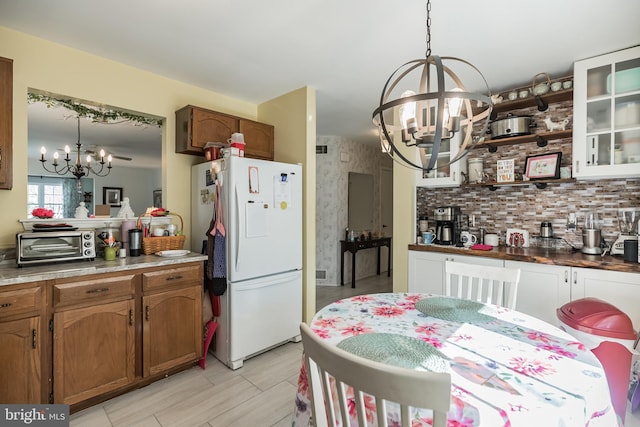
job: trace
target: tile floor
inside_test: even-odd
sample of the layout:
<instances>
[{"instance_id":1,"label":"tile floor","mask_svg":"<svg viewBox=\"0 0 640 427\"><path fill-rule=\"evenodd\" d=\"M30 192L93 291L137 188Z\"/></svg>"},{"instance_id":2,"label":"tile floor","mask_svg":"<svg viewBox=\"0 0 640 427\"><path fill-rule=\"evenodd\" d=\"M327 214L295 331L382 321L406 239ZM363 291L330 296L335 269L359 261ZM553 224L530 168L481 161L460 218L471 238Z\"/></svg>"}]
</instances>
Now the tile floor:
<instances>
[{"instance_id":1,"label":"tile floor","mask_svg":"<svg viewBox=\"0 0 640 427\"><path fill-rule=\"evenodd\" d=\"M233 371L209 354L205 371L197 366L142 388L71 415L71 427L157 427L182 426L187 427L268 426L279 427L290 426L302 351L302 343L288 343L245 361L243 368ZM317 286L317 310L340 298L367 293L392 291L392 279L382 275L358 280L354 290L349 286L339 287Z\"/></svg>"}]
</instances>

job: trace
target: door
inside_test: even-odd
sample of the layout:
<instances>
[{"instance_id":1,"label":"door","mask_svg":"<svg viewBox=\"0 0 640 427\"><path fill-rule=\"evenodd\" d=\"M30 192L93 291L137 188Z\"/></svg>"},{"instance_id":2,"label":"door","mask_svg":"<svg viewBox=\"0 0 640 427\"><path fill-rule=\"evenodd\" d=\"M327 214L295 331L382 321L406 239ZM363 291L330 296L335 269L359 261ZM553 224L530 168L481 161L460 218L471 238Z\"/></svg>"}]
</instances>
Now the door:
<instances>
[{"instance_id":1,"label":"door","mask_svg":"<svg viewBox=\"0 0 640 427\"><path fill-rule=\"evenodd\" d=\"M393 237L393 170L390 168L381 168L380 183L380 198L381 226L385 237ZM389 248L385 247L381 247L381 259L387 259ZM383 272L387 270L384 264L381 264L381 271Z\"/></svg>"},{"instance_id":2,"label":"door","mask_svg":"<svg viewBox=\"0 0 640 427\"><path fill-rule=\"evenodd\" d=\"M273 346L299 336L299 325L302 320L302 271L296 271L265 278L230 284L228 289L230 302L229 336L230 350L230 358L232 363Z\"/></svg>"},{"instance_id":3,"label":"door","mask_svg":"<svg viewBox=\"0 0 640 427\"><path fill-rule=\"evenodd\" d=\"M272 162L262 160L236 157L230 157L228 167L229 172L223 185L224 221L227 237L227 276L231 282L235 282L300 269L302 265L302 169L300 165Z\"/></svg>"}]
</instances>

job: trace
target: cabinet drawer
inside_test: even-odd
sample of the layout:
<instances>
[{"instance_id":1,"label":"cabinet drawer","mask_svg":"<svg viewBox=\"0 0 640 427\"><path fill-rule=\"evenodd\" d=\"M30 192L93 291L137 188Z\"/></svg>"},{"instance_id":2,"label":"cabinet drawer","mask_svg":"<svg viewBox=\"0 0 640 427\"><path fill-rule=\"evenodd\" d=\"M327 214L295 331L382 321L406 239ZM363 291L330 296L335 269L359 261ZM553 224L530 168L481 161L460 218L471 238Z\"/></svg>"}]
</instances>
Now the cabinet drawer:
<instances>
[{"instance_id":1,"label":"cabinet drawer","mask_svg":"<svg viewBox=\"0 0 640 427\"><path fill-rule=\"evenodd\" d=\"M194 284L203 280L203 273L201 267L201 263L197 265L192 265L182 266L166 269L144 272L142 276L143 291L149 291L169 287L180 284Z\"/></svg>"},{"instance_id":2,"label":"cabinet drawer","mask_svg":"<svg viewBox=\"0 0 640 427\"><path fill-rule=\"evenodd\" d=\"M104 278L96 278L88 280L68 283L56 283L53 288L53 303L54 307L59 307L83 304L101 303L123 299L126 299L132 296L134 292L134 275L119 276Z\"/></svg>"},{"instance_id":3,"label":"cabinet drawer","mask_svg":"<svg viewBox=\"0 0 640 427\"><path fill-rule=\"evenodd\" d=\"M0 318L35 311L41 309L42 294L41 287L38 287L0 292Z\"/></svg>"}]
</instances>

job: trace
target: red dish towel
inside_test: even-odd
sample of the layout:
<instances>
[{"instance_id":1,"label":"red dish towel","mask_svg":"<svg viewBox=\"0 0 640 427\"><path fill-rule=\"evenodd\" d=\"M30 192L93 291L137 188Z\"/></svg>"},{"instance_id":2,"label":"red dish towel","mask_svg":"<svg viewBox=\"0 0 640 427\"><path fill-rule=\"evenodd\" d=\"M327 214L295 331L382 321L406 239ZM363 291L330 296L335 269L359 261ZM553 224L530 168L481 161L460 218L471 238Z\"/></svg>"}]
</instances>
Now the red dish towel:
<instances>
[{"instance_id":1,"label":"red dish towel","mask_svg":"<svg viewBox=\"0 0 640 427\"><path fill-rule=\"evenodd\" d=\"M489 245L479 244L475 244L471 246L470 249L478 250L489 251L493 249L493 246Z\"/></svg>"}]
</instances>

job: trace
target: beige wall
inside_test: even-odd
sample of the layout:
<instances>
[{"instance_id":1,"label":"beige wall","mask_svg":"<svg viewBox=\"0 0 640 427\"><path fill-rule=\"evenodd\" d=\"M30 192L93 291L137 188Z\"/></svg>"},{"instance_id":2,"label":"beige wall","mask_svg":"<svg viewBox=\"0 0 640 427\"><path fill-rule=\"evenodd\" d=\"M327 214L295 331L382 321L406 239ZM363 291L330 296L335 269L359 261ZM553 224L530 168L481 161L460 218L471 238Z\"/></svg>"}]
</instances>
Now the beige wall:
<instances>
[{"instance_id":1,"label":"beige wall","mask_svg":"<svg viewBox=\"0 0 640 427\"><path fill-rule=\"evenodd\" d=\"M190 166L201 161L199 157L174 153L175 111L188 104L194 105L276 125L276 156L278 160L303 163L305 171L305 204L311 208L305 210L304 224L314 224L309 219L315 216L314 200L315 196L315 159L313 155L315 143L315 91L305 88L259 106L187 84L21 33L0 27L0 56L13 59L13 190L0 191L0 224L0 248L14 247L15 232L23 230L18 220L25 217L27 174L27 90L33 88L153 115L164 117L162 144L162 187L167 207L181 214L185 218L190 218ZM311 237L305 241L305 268L312 274L315 269L314 230L304 230ZM185 235L190 236L189 224L185 224ZM315 296L305 295L306 299L315 303ZM314 287L315 279L309 283Z\"/></svg>"},{"instance_id":2,"label":"beige wall","mask_svg":"<svg viewBox=\"0 0 640 427\"><path fill-rule=\"evenodd\" d=\"M276 161L303 164L303 237L303 281L304 285L303 294L304 303L303 308L303 321L310 322L315 312L315 267L316 263L315 250L315 217L316 181L315 174L316 106L315 89L304 87L269 101L258 106L258 114L262 121L275 125L275 139L277 143L274 156Z\"/></svg>"}]
</instances>

